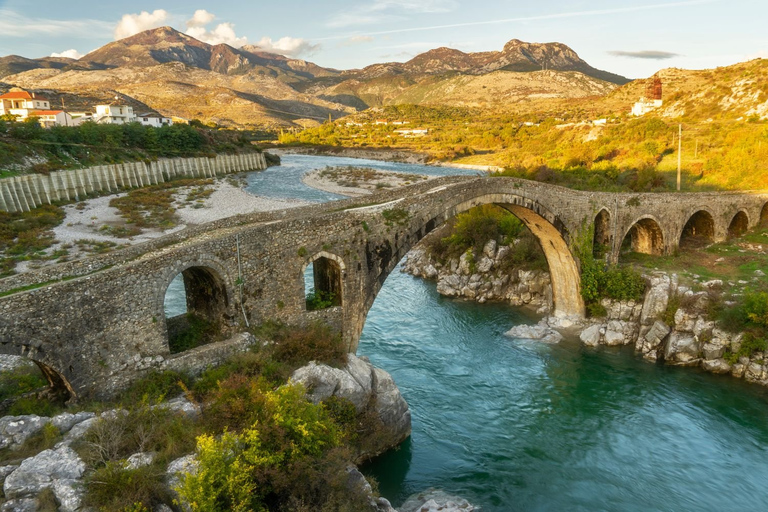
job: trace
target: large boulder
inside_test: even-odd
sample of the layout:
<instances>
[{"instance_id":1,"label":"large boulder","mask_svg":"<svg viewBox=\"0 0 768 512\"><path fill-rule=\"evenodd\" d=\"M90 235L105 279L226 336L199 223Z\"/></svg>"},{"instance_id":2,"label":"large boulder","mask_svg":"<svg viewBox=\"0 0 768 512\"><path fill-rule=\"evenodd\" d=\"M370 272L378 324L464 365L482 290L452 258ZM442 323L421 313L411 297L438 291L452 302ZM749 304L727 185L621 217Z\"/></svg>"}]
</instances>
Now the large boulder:
<instances>
[{"instance_id":1,"label":"large boulder","mask_svg":"<svg viewBox=\"0 0 768 512\"><path fill-rule=\"evenodd\" d=\"M85 470L85 464L69 446L62 445L54 449L45 450L33 457L24 460L19 467L6 478L3 487L6 498L17 499L37 496L44 489L51 488L59 501L62 505L61 510L75 510L80 507L82 495L78 481L82 476Z\"/></svg>"},{"instance_id":2,"label":"large boulder","mask_svg":"<svg viewBox=\"0 0 768 512\"><path fill-rule=\"evenodd\" d=\"M340 369L313 362L295 371L291 377L291 382L300 383L307 389L307 396L314 403L319 403L333 396L348 399L355 407L358 413L374 414L378 422L376 439L366 445L366 452L360 457L369 457L377 455L399 444L411 434L411 415L410 410L391 376L383 370L376 368L365 358L359 358L353 354L348 354L346 367Z\"/></svg>"},{"instance_id":3,"label":"large boulder","mask_svg":"<svg viewBox=\"0 0 768 512\"><path fill-rule=\"evenodd\" d=\"M646 359L652 361L657 360L659 350L664 340L671 331L671 328L661 321L657 320L650 327L644 326L636 343L636 350Z\"/></svg>"},{"instance_id":4,"label":"large boulder","mask_svg":"<svg viewBox=\"0 0 768 512\"><path fill-rule=\"evenodd\" d=\"M38 432L47 424L51 422L51 418L34 415L25 415L21 416L8 416L0 418L0 449L9 448L13 449L18 447L26 441L29 437Z\"/></svg>"},{"instance_id":5,"label":"large boulder","mask_svg":"<svg viewBox=\"0 0 768 512\"><path fill-rule=\"evenodd\" d=\"M689 366L697 365L700 361L701 348L699 343L695 336L686 332L673 331L669 337L665 351L665 361L670 364Z\"/></svg>"},{"instance_id":6,"label":"large boulder","mask_svg":"<svg viewBox=\"0 0 768 512\"><path fill-rule=\"evenodd\" d=\"M654 273L650 278L650 286L645 296L640 318L641 324L646 325L651 325L666 309L669 302L670 294L673 283L673 278L664 273Z\"/></svg>"},{"instance_id":7,"label":"large boulder","mask_svg":"<svg viewBox=\"0 0 768 512\"><path fill-rule=\"evenodd\" d=\"M535 325L516 325L504 334L507 336L520 339L527 339L540 341L544 343L558 343L564 338L559 332L551 328L547 323L546 318Z\"/></svg>"},{"instance_id":8,"label":"large boulder","mask_svg":"<svg viewBox=\"0 0 768 512\"><path fill-rule=\"evenodd\" d=\"M604 332L604 326L600 324L595 324L588 327L581 332L579 336L583 344L587 346L598 346L601 340L602 336Z\"/></svg>"}]
</instances>

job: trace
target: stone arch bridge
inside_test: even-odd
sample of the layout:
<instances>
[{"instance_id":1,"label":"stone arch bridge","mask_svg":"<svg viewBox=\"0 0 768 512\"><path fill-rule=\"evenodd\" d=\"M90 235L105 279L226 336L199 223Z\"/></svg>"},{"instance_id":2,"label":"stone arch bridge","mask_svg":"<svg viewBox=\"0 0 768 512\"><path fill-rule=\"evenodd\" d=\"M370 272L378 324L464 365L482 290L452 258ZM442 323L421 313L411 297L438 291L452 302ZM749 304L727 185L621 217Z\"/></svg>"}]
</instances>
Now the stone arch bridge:
<instances>
[{"instance_id":1,"label":"stone arch bridge","mask_svg":"<svg viewBox=\"0 0 768 512\"><path fill-rule=\"evenodd\" d=\"M0 353L25 356L37 362L53 384L67 388L73 396L108 396L151 368L198 369L238 348L238 341L215 343L173 355L168 342L174 323L165 319L163 304L168 285L180 273L185 280L188 310L218 323L224 332L232 334L271 318L295 325L320 320L339 330L350 351L355 351L367 314L388 275L407 252L427 234L457 214L478 205L494 203L520 217L540 241L550 267L556 316L580 316L584 313L577 260L570 247L583 233L590 237L611 262L618 259L622 242L631 243L634 250L654 254L671 254L687 235L718 241L752 227L768 216L768 193L737 193L733 192L638 194L586 192L512 178L446 177L371 196L281 211L233 217L194 227L149 242L85 260L57 265L0 280ZM322 310L308 311L303 271L312 263L315 288L333 298Z\"/></svg>"}]
</instances>

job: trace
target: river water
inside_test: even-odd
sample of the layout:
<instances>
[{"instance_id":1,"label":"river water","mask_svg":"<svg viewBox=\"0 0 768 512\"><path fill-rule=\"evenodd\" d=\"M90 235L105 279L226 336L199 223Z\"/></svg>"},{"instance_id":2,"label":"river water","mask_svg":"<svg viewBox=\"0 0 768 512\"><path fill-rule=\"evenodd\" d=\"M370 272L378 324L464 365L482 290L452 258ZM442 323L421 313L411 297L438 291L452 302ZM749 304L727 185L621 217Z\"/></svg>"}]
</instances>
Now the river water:
<instances>
[{"instance_id":1,"label":"river water","mask_svg":"<svg viewBox=\"0 0 768 512\"><path fill-rule=\"evenodd\" d=\"M515 324L535 321L514 308L499 304L479 304L439 297L433 284L394 271L385 283L368 317L357 352L392 374L413 414L413 436L397 451L389 452L363 469L378 480L381 493L397 506L409 495L433 486L463 497L487 511L683 511L768 510L768 394L762 387L688 368L675 368L643 362L627 349L587 348L572 340L551 346L508 338L502 334ZM301 174L328 165L362 165L383 169L439 174L473 174L469 171L339 158L285 155L282 166L248 176L248 189L259 195L320 201L333 200L336 196L312 190L300 183Z\"/></svg>"}]
</instances>

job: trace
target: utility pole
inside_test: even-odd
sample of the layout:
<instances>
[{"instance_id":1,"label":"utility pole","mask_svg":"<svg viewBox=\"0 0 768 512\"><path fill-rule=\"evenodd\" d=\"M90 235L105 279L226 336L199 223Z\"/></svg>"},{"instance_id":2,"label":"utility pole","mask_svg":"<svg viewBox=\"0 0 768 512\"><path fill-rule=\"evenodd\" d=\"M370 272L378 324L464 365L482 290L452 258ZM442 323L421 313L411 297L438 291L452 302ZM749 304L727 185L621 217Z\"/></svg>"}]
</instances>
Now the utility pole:
<instances>
[{"instance_id":1,"label":"utility pole","mask_svg":"<svg viewBox=\"0 0 768 512\"><path fill-rule=\"evenodd\" d=\"M681 191L681 165L682 137L682 124L679 124L678 145L678 156L677 179L677 191Z\"/></svg>"}]
</instances>

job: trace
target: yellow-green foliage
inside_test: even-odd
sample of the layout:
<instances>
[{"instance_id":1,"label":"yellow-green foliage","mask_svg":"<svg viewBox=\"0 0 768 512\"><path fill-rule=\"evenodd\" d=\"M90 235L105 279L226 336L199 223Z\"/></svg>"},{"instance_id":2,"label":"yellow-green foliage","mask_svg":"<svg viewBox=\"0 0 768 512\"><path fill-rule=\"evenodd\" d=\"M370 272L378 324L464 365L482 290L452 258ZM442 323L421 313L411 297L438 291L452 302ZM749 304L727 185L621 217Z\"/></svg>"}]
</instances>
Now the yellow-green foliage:
<instances>
[{"instance_id":1,"label":"yellow-green foliage","mask_svg":"<svg viewBox=\"0 0 768 512\"><path fill-rule=\"evenodd\" d=\"M193 511L253 511L272 510L271 505L289 502L289 496L295 499L305 493L310 500L314 493L329 494L329 489L315 488L324 482L319 473L322 457L328 450L338 446L341 440L341 432L323 407L313 405L305 399L303 386L291 385L264 392L263 408L254 424L239 433L225 432L218 438L208 434L198 437L197 451L199 466L195 475L188 474L177 489L182 500L188 503Z\"/></svg>"},{"instance_id":2,"label":"yellow-green foliage","mask_svg":"<svg viewBox=\"0 0 768 512\"><path fill-rule=\"evenodd\" d=\"M678 121L661 119L652 115L636 118L613 117L603 128L578 122L592 119L574 109L558 112L547 112L534 116L468 108L401 105L374 112L365 112L356 116L362 127L343 120L287 135L279 140L283 143L379 147L396 146L427 153L438 160L451 160L477 154L471 162L501 166L515 171L515 175L579 188L609 190L670 190L674 188L677 163L677 143ZM685 118L683 130L683 186L688 190L696 188L768 188L768 130L763 122L753 119L749 122L721 119L712 122L705 118ZM430 130L425 137L406 138L394 132L402 125L392 125L391 121L408 121L406 128L421 128ZM386 119L391 124L374 124L378 118Z\"/></svg>"}]
</instances>

